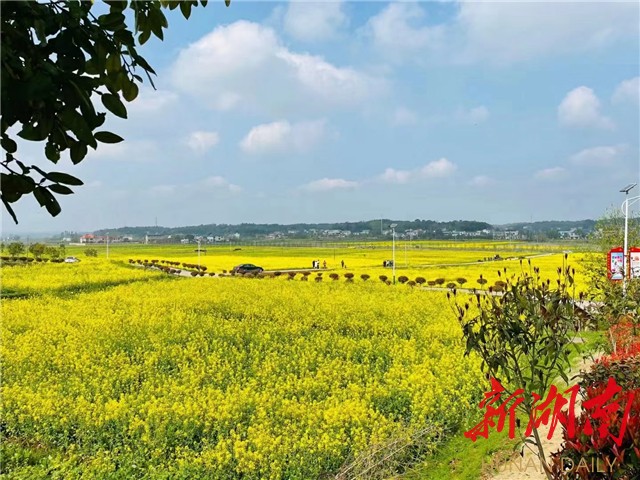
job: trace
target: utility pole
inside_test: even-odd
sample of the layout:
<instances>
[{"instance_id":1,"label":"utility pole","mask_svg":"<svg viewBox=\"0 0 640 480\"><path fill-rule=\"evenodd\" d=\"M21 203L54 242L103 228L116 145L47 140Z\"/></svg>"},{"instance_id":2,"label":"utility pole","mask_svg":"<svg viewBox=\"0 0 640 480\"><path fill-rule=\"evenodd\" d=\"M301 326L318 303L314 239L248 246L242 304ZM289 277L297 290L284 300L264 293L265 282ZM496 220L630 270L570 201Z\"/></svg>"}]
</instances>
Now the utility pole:
<instances>
[{"instance_id":1,"label":"utility pole","mask_svg":"<svg viewBox=\"0 0 640 480\"><path fill-rule=\"evenodd\" d=\"M397 226L397 224L393 224L390 226L392 230L392 265L393 271L392 269L393 284L395 285L396 281L395 270L396 266L395 263L395 229Z\"/></svg>"},{"instance_id":2,"label":"utility pole","mask_svg":"<svg viewBox=\"0 0 640 480\"><path fill-rule=\"evenodd\" d=\"M107 231L106 236L106 253L107 261L109 258L109 234Z\"/></svg>"},{"instance_id":3,"label":"utility pole","mask_svg":"<svg viewBox=\"0 0 640 480\"><path fill-rule=\"evenodd\" d=\"M200 261L201 243L201 239L199 236L198 241L198 270L200 270Z\"/></svg>"},{"instance_id":4,"label":"utility pole","mask_svg":"<svg viewBox=\"0 0 640 480\"><path fill-rule=\"evenodd\" d=\"M634 183L628 185L619 191L622 193L625 193L625 200L623 203L625 219L624 228L623 267L623 296L626 295L626 291L628 268L628 217L630 201L631 199L634 202L640 199L640 196L629 199L628 195L630 190L634 188L638 184Z\"/></svg>"}]
</instances>

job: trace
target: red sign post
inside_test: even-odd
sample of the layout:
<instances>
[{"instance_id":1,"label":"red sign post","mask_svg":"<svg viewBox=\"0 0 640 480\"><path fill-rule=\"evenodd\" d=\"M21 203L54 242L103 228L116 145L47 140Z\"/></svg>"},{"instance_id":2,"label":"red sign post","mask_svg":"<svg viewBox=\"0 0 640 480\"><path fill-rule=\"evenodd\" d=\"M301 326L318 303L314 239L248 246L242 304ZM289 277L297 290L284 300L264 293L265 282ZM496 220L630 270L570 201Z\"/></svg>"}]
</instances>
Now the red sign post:
<instances>
[{"instance_id":1,"label":"red sign post","mask_svg":"<svg viewBox=\"0 0 640 480\"><path fill-rule=\"evenodd\" d=\"M624 251L622 247L617 247L610 250L607 257L607 263L608 279L619 281L623 280L624 274L624 266L625 260L624 255Z\"/></svg>"}]
</instances>

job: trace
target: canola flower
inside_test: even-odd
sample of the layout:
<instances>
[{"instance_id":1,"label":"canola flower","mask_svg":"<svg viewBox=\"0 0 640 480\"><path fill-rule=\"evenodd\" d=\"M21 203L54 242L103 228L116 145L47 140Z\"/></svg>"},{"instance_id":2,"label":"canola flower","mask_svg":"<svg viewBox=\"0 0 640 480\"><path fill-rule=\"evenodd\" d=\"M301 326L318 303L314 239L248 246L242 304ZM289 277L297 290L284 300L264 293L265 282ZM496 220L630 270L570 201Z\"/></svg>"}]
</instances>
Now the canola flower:
<instances>
[{"instance_id":1,"label":"canola flower","mask_svg":"<svg viewBox=\"0 0 640 480\"><path fill-rule=\"evenodd\" d=\"M463 356L459 328L442 293L405 288L389 288L378 282L289 282L279 279L175 278L130 267L106 264L103 271L98 263L82 262L71 275L59 265L43 265L39 275L26 273L14 267L3 269L3 282L41 295L2 302L2 442L4 470L10 478L181 478L308 479L335 472L346 459L392 436L399 428L435 425L442 429L459 426L482 393L482 377L477 359ZM114 280L110 288L64 296L46 285L56 283L73 289L76 276L84 275L97 286L104 279ZM131 283L116 285L118 276ZM145 274L150 281L135 281Z\"/></svg>"}]
</instances>

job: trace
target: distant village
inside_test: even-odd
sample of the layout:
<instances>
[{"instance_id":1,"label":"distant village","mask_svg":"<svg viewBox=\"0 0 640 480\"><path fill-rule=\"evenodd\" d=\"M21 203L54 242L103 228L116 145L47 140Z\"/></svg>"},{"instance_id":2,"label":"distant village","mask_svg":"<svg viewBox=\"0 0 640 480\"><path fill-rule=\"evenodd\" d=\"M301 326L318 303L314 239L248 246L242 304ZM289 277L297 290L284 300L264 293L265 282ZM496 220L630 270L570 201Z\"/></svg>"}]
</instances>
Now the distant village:
<instances>
[{"instance_id":1,"label":"distant village","mask_svg":"<svg viewBox=\"0 0 640 480\"><path fill-rule=\"evenodd\" d=\"M206 234L202 235L178 233L165 234L149 233L139 235L114 233L110 235L104 234L66 232L55 240L70 244L95 244L120 243L157 244L214 244L237 243L243 241L252 241L273 242L297 239L320 240L369 240L392 239L392 229L384 229L374 232L369 229L354 232L349 230L331 229L312 229L274 231L266 234L242 235L236 232L223 235ZM483 229L476 231L463 231L443 229L436 232L419 229L396 230L395 235L396 240L441 239L461 240L468 239L509 240L509 241L558 239L563 240L580 240L586 238L586 233L580 229L556 230L550 236L548 231L544 238L529 231L526 226L521 229L508 230L502 229Z\"/></svg>"}]
</instances>

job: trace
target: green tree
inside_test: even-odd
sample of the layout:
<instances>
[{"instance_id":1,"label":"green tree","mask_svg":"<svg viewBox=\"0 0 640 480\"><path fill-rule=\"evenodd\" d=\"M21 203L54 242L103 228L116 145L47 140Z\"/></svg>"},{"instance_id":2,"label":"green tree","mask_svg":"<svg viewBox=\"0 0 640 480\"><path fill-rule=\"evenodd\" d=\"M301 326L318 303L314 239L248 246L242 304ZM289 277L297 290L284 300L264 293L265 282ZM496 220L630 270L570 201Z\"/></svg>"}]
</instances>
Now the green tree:
<instances>
[{"instance_id":1,"label":"green tree","mask_svg":"<svg viewBox=\"0 0 640 480\"><path fill-rule=\"evenodd\" d=\"M117 143L123 140L119 135L102 129L108 113L121 118L127 118L127 109L122 101L131 102L137 97L144 74L153 87L152 75L156 73L136 48L147 42L152 35L162 40L168 24L162 8L177 9L188 19L193 7L208 4L207 0L106 0L109 11L97 17L94 1L53 0L31 1L2 2L0 55L2 64L1 84L0 144L5 154L1 160L0 197L6 209L17 224L17 217L11 205L25 195L33 194L38 203L53 216L60 214L61 208L55 196L72 194L71 186L81 186L83 182L72 175L26 164L19 159L17 144L8 132L15 131L20 139L44 143L44 156L56 165L67 150L74 165L82 161L88 153L88 148L97 149L99 143ZM97 107L96 98L100 98L101 107Z\"/></svg>"},{"instance_id":2,"label":"green tree","mask_svg":"<svg viewBox=\"0 0 640 480\"><path fill-rule=\"evenodd\" d=\"M46 245L42 243L35 243L31 245L30 245L28 250L35 258L39 258L45 253Z\"/></svg>"},{"instance_id":3,"label":"green tree","mask_svg":"<svg viewBox=\"0 0 640 480\"><path fill-rule=\"evenodd\" d=\"M501 296L477 294L471 302L458 300L455 289L446 295L453 300L456 314L461 325L466 343L466 354L477 353L482 360L482 368L492 378L500 380L507 396L522 388L524 400L516 408L529 419L534 418L535 400L532 393L545 397L554 380L559 377L568 383L568 378L565 372L570 364L568 356L575 337L577 318L574 308L574 270L566 264L559 268L556 281L542 279L537 267L516 277L506 278L504 282L504 292ZM545 452L538 432L534 424L533 433L538 457L544 466L547 477L551 480L551 474L545 460ZM476 308L471 308L471 303L475 303ZM522 439L526 443L533 442Z\"/></svg>"},{"instance_id":4,"label":"green tree","mask_svg":"<svg viewBox=\"0 0 640 480\"><path fill-rule=\"evenodd\" d=\"M97 249L93 248L88 248L86 249L85 250L85 255L89 257L96 257L98 256L98 252Z\"/></svg>"},{"instance_id":5,"label":"green tree","mask_svg":"<svg viewBox=\"0 0 640 480\"><path fill-rule=\"evenodd\" d=\"M61 254L60 249L52 246L47 246L45 249L44 253L50 257L52 259L56 259L60 258Z\"/></svg>"},{"instance_id":6,"label":"green tree","mask_svg":"<svg viewBox=\"0 0 640 480\"><path fill-rule=\"evenodd\" d=\"M25 250L25 245L21 242L11 242L7 247L8 252L11 256L15 258L22 254Z\"/></svg>"}]
</instances>

